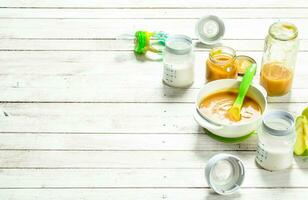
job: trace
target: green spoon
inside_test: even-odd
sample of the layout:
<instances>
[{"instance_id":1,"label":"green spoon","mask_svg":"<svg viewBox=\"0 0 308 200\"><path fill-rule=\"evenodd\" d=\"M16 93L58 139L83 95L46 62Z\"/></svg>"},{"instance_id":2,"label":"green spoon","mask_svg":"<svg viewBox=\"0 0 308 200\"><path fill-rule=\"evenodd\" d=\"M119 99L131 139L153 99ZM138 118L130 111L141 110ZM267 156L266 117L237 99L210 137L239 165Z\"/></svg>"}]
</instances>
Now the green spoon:
<instances>
[{"instance_id":1,"label":"green spoon","mask_svg":"<svg viewBox=\"0 0 308 200\"><path fill-rule=\"evenodd\" d=\"M252 64L246 71L242 80L240 84L238 95L232 106L228 111L228 114L231 120L235 121L239 121L241 118L241 109L246 95L254 76L256 72L257 67L256 64Z\"/></svg>"}]
</instances>

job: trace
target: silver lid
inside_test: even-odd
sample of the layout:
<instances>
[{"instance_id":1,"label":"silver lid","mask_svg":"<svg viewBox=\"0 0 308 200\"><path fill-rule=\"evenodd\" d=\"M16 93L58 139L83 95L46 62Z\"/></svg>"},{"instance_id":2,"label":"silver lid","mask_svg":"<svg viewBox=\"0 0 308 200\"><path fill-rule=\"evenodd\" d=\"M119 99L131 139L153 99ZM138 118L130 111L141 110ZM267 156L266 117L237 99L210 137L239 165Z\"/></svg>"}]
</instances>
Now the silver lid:
<instances>
[{"instance_id":1,"label":"silver lid","mask_svg":"<svg viewBox=\"0 0 308 200\"><path fill-rule=\"evenodd\" d=\"M205 176L209 186L217 193L222 195L226 195L231 194L238 190L243 182L245 175L245 171L244 166L241 160L237 157L230 154L217 154L209 160L205 170Z\"/></svg>"},{"instance_id":2,"label":"silver lid","mask_svg":"<svg viewBox=\"0 0 308 200\"><path fill-rule=\"evenodd\" d=\"M213 15L208 15L210 16L205 16L199 19L195 27L195 31L196 35L200 41L201 42L208 45L212 45L218 43L221 39L223 36L225 31L225 27L223 21L219 18L218 17Z\"/></svg>"},{"instance_id":3,"label":"silver lid","mask_svg":"<svg viewBox=\"0 0 308 200\"><path fill-rule=\"evenodd\" d=\"M294 131L294 126L295 120L293 116L289 113L285 111L272 111L270 112L269 112L264 116L262 124L263 129L268 133L275 136L286 136L293 133Z\"/></svg>"},{"instance_id":4,"label":"silver lid","mask_svg":"<svg viewBox=\"0 0 308 200\"><path fill-rule=\"evenodd\" d=\"M166 45L165 50L166 50L171 53L179 55L185 54L189 53L192 49L192 39L189 37L185 35L171 35L173 36L169 36L166 41Z\"/></svg>"}]
</instances>

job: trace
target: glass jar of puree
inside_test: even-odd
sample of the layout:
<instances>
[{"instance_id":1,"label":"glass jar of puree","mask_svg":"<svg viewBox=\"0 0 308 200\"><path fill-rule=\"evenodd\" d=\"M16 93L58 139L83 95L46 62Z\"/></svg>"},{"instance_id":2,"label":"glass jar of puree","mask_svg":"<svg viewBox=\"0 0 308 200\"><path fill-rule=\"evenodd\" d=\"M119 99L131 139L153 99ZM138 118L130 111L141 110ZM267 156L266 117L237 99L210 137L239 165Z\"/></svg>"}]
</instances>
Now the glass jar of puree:
<instances>
[{"instance_id":1,"label":"glass jar of puree","mask_svg":"<svg viewBox=\"0 0 308 200\"><path fill-rule=\"evenodd\" d=\"M206 62L206 79L208 82L214 80L231 78L233 79L237 78L238 68L238 63L236 58L236 54L235 50L229 47L224 46L220 47L216 47L210 50L209 57Z\"/></svg>"},{"instance_id":2,"label":"glass jar of puree","mask_svg":"<svg viewBox=\"0 0 308 200\"><path fill-rule=\"evenodd\" d=\"M281 96L286 94L291 90L294 72L299 43L298 36L298 31L296 26L290 23L286 22L277 22L270 26L268 35L265 40L265 46L262 61L262 65L260 77L260 84L266 89L269 96Z\"/></svg>"}]
</instances>

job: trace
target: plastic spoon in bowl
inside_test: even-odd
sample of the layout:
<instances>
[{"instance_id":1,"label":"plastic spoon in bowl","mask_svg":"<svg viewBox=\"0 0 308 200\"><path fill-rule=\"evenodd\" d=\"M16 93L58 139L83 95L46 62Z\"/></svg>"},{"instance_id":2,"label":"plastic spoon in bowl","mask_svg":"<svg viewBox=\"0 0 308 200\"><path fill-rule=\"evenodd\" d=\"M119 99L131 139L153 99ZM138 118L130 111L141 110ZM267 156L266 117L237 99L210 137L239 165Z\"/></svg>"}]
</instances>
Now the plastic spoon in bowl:
<instances>
[{"instance_id":1,"label":"plastic spoon in bowl","mask_svg":"<svg viewBox=\"0 0 308 200\"><path fill-rule=\"evenodd\" d=\"M238 95L232 106L228 111L229 118L234 121L239 121L241 118L241 111L244 100L251 83L256 72L257 67L256 64L252 64L246 71L242 80L240 84Z\"/></svg>"}]
</instances>

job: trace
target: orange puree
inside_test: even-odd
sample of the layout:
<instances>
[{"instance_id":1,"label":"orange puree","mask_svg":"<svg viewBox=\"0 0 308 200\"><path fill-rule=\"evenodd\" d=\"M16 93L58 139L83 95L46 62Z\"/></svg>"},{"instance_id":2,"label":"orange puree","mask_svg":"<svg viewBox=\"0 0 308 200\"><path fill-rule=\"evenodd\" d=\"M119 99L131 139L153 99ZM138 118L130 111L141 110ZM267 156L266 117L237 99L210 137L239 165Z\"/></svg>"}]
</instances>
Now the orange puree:
<instances>
[{"instance_id":1,"label":"orange puree","mask_svg":"<svg viewBox=\"0 0 308 200\"><path fill-rule=\"evenodd\" d=\"M269 96L280 96L285 94L288 93L291 88L292 85L293 73L292 69L278 62L270 62L272 63L268 63L264 64L261 71L260 84L266 89Z\"/></svg>"},{"instance_id":2,"label":"orange puree","mask_svg":"<svg viewBox=\"0 0 308 200\"><path fill-rule=\"evenodd\" d=\"M237 92L233 91L221 91L216 93L210 94L211 95L205 97L199 105L199 108L202 113L210 118L215 119L215 121L232 124L235 123L243 122L256 118L260 116L262 112L261 108L257 102L253 99L247 96L245 98L241 112L241 120L239 121L233 121L229 118L228 111L231 107L237 96Z\"/></svg>"},{"instance_id":3,"label":"orange puree","mask_svg":"<svg viewBox=\"0 0 308 200\"><path fill-rule=\"evenodd\" d=\"M207 81L211 81L219 79L234 78L238 77L237 76L237 72L238 64L235 58L235 57L232 56L227 54L219 54L207 59L207 63L206 61L206 77Z\"/></svg>"}]
</instances>

